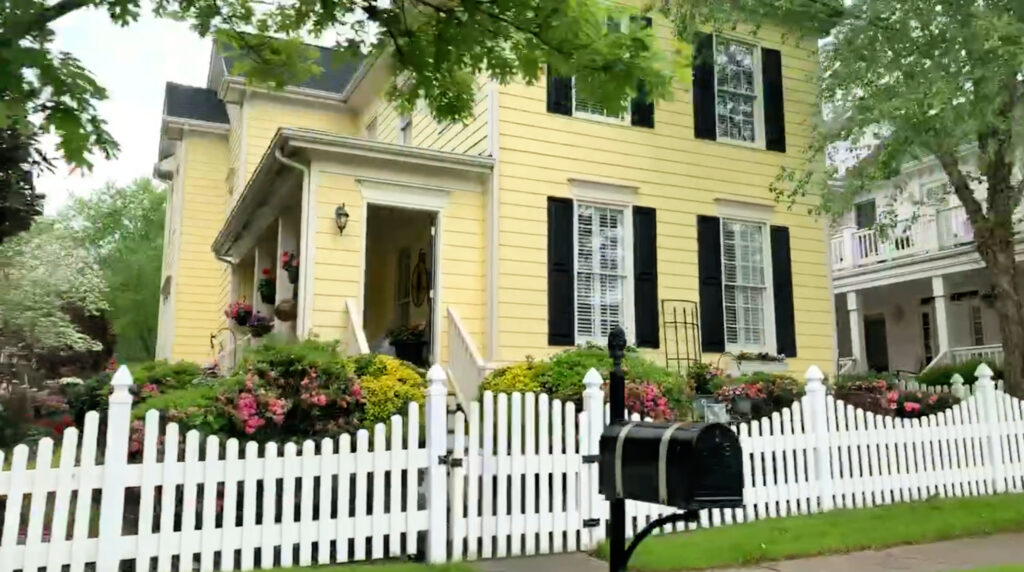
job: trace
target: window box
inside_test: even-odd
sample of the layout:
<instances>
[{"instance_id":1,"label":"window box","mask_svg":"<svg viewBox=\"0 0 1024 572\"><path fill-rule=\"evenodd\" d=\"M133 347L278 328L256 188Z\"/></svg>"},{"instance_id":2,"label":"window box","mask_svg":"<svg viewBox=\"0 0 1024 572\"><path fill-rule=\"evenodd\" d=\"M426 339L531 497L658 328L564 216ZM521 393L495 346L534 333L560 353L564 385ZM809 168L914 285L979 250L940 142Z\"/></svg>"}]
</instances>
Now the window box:
<instances>
[{"instance_id":1,"label":"window box","mask_svg":"<svg viewBox=\"0 0 1024 572\"><path fill-rule=\"evenodd\" d=\"M775 373L783 373L790 370L786 361L770 360L744 360L735 362L735 367L736 375L747 375L758 372Z\"/></svg>"}]
</instances>

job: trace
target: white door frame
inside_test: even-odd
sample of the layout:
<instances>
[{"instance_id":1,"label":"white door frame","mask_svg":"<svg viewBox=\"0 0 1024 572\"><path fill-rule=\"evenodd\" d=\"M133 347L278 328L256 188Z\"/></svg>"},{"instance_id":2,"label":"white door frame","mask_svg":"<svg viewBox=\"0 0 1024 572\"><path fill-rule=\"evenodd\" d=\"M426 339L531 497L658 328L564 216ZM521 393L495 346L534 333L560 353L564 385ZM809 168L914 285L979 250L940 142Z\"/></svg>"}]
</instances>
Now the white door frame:
<instances>
[{"instance_id":1,"label":"white door frame","mask_svg":"<svg viewBox=\"0 0 1024 572\"><path fill-rule=\"evenodd\" d=\"M441 299L441 256L443 209L447 202L447 192L444 192L443 203L427 200L420 196L410 196L415 192L415 188L401 188L405 185L397 184L398 189L389 189L377 182L361 181L364 199L363 206L363 220L361 240L360 275L360 302L365 315L367 241L369 222L369 209L370 205L405 209L433 214L435 231L432 243L432 268L431 285L433 292L430 311L431 321L430 343L432 363L441 363L441 341L440 313ZM431 193L440 192L434 189L424 189Z\"/></svg>"}]
</instances>

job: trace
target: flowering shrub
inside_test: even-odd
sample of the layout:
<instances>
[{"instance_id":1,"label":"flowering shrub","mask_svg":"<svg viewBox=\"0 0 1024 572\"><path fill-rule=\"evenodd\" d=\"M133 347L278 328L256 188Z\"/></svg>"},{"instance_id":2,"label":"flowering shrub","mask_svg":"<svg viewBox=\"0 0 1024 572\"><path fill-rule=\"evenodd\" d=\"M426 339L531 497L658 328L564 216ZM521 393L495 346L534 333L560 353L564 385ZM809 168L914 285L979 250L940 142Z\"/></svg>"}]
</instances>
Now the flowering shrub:
<instances>
[{"instance_id":1,"label":"flowering shrub","mask_svg":"<svg viewBox=\"0 0 1024 572\"><path fill-rule=\"evenodd\" d=\"M481 391L491 391L496 393L533 392L538 392L541 388L538 378L538 369L543 367L530 359L526 362L497 369L488 376L481 386Z\"/></svg>"},{"instance_id":2,"label":"flowering shrub","mask_svg":"<svg viewBox=\"0 0 1024 572\"><path fill-rule=\"evenodd\" d=\"M718 401L726 404L729 409L733 409L738 398L748 399L752 401L751 414L753 418L769 415L775 410L780 410L790 406L805 393L803 385L793 377L785 374L773 374L760 372L732 379L732 384L724 387L717 391L715 395Z\"/></svg>"},{"instance_id":3,"label":"flowering shrub","mask_svg":"<svg viewBox=\"0 0 1024 572\"><path fill-rule=\"evenodd\" d=\"M722 370L707 363L703 362L698 362L690 365L687 369L686 374L687 380L694 392L699 395L704 395L713 394L724 385L725 374Z\"/></svg>"},{"instance_id":4,"label":"flowering shrub","mask_svg":"<svg viewBox=\"0 0 1024 572\"><path fill-rule=\"evenodd\" d=\"M909 391L898 391L894 390L888 392L886 397L891 414L903 418L916 418L939 413L959 403L960 399L950 394L937 394Z\"/></svg>"},{"instance_id":5,"label":"flowering shrub","mask_svg":"<svg viewBox=\"0 0 1024 572\"><path fill-rule=\"evenodd\" d=\"M648 382L630 382L625 385L625 402L627 410L631 413L637 413L643 418L649 417L655 421L674 421L677 415L670 405L662 390L658 385Z\"/></svg>"},{"instance_id":6,"label":"flowering shrub","mask_svg":"<svg viewBox=\"0 0 1024 572\"><path fill-rule=\"evenodd\" d=\"M403 414L410 402L424 403L426 383L424 374L407 363L390 356L374 355L372 356L360 356L352 360L352 370L359 380L355 389L360 397L365 399L365 425L387 421L394 415Z\"/></svg>"}]
</instances>

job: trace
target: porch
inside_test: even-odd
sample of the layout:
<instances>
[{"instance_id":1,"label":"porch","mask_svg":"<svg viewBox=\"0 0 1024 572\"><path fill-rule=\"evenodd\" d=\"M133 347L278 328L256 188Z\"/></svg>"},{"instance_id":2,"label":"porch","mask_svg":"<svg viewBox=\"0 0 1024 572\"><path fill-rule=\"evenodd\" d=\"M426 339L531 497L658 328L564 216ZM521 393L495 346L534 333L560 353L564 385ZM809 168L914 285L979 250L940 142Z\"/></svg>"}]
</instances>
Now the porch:
<instances>
[{"instance_id":1,"label":"porch","mask_svg":"<svg viewBox=\"0 0 1024 572\"><path fill-rule=\"evenodd\" d=\"M961 205L929 210L917 218L897 221L886 233L872 227L860 229L852 225L842 227L831 237L830 246L832 270L840 271L863 267L905 258L949 250L973 242L974 234L965 210Z\"/></svg>"},{"instance_id":2,"label":"porch","mask_svg":"<svg viewBox=\"0 0 1024 572\"><path fill-rule=\"evenodd\" d=\"M839 372L875 371L917 373L938 365L962 363L976 358L996 363L1002 360L1002 347L998 316L994 308L989 282L981 269L944 274L843 291L838 288L836 297L837 339L840 358Z\"/></svg>"}]
</instances>

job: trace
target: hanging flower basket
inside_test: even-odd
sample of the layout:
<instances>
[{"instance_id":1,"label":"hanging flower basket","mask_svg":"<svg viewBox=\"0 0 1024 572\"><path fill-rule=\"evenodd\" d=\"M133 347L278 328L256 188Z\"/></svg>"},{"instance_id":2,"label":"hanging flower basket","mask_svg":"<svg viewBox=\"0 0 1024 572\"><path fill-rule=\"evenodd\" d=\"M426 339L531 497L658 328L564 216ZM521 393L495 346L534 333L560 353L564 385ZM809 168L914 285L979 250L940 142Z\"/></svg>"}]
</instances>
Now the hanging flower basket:
<instances>
[{"instance_id":1,"label":"hanging flower basket","mask_svg":"<svg viewBox=\"0 0 1024 572\"><path fill-rule=\"evenodd\" d=\"M263 303L269 305L273 305L276 301L276 283L273 276L273 272L271 268L267 267L262 269L262 277L259 281L257 287L260 298Z\"/></svg>"},{"instance_id":2,"label":"hanging flower basket","mask_svg":"<svg viewBox=\"0 0 1024 572\"><path fill-rule=\"evenodd\" d=\"M292 251L283 251L281 257L281 267L287 274L289 282L294 285L298 282L299 274L299 256Z\"/></svg>"},{"instance_id":3,"label":"hanging flower basket","mask_svg":"<svg viewBox=\"0 0 1024 572\"><path fill-rule=\"evenodd\" d=\"M270 318L259 313L255 313L249 321L247 326L251 336L255 338L260 338L270 333L273 329L273 323Z\"/></svg>"},{"instance_id":4,"label":"hanging flower basket","mask_svg":"<svg viewBox=\"0 0 1024 572\"><path fill-rule=\"evenodd\" d=\"M294 321L297 317L297 304L294 300L286 299L275 306L274 310L274 314L277 319L286 322Z\"/></svg>"},{"instance_id":5,"label":"hanging flower basket","mask_svg":"<svg viewBox=\"0 0 1024 572\"><path fill-rule=\"evenodd\" d=\"M225 311L225 316L233 321L240 326L247 326L253 315L253 309L251 304L247 303L244 297L242 299L231 303Z\"/></svg>"}]
</instances>

